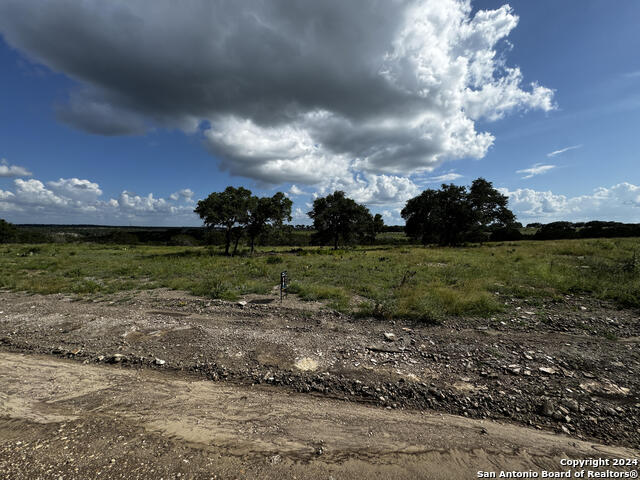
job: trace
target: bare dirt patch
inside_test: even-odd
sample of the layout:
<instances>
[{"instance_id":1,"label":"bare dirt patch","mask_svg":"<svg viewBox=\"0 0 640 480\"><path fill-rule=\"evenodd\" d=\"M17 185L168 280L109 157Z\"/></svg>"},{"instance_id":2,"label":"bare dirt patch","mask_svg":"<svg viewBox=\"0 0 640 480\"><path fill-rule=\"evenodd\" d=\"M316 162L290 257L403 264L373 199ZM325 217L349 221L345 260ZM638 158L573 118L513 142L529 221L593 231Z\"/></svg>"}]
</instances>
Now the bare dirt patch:
<instances>
[{"instance_id":1,"label":"bare dirt patch","mask_svg":"<svg viewBox=\"0 0 640 480\"><path fill-rule=\"evenodd\" d=\"M208 300L164 289L84 299L61 295L45 296L0 292L0 345L7 351L54 354L90 363L114 363L125 366L154 368L212 380L226 380L236 384L277 386L288 392L302 392L383 407L383 411L406 408L453 414L476 419L492 419L570 435L577 439L630 447L640 445L640 354L635 341L640 329L637 312L619 309L582 297L569 297L562 301L529 303L523 300L505 299L508 311L491 319L452 318L439 325L348 317L314 303L311 308L291 295L284 302L252 303L245 299L246 303Z\"/></svg>"},{"instance_id":2,"label":"bare dirt patch","mask_svg":"<svg viewBox=\"0 0 640 480\"><path fill-rule=\"evenodd\" d=\"M0 352L0 391L5 392L0 413L0 470L11 479L54 478L82 479L87 478L298 478L313 479L340 478L413 478L450 479L474 477L477 470L560 470L560 458L636 458L640 451L608 446L502 423L411 411L395 411L293 393L270 386L245 386L196 379L165 372L90 365L49 357Z\"/></svg>"}]
</instances>

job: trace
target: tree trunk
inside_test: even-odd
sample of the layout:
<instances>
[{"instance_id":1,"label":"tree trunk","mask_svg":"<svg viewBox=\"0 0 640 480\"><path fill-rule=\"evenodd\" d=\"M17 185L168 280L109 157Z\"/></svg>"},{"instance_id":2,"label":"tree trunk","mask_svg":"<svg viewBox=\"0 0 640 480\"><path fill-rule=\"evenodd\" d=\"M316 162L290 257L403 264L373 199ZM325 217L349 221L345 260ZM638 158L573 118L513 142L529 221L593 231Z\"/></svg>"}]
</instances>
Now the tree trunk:
<instances>
[{"instance_id":1,"label":"tree trunk","mask_svg":"<svg viewBox=\"0 0 640 480\"><path fill-rule=\"evenodd\" d=\"M240 236L238 235L235 240L234 248L233 253L234 257L236 255L237 251L238 244L239 242Z\"/></svg>"},{"instance_id":2,"label":"tree trunk","mask_svg":"<svg viewBox=\"0 0 640 480\"><path fill-rule=\"evenodd\" d=\"M254 252L254 250L255 236L254 238L252 235L250 245L250 252L252 256Z\"/></svg>"},{"instance_id":3,"label":"tree trunk","mask_svg":"<svg viewBox=\"0 0 640 480\"><path fill-rule=\"evenodd\" d=\"M230 236L231 231L230 227L227 227L226 234L225 251L225 255L228 256L229 256L229 251L231 239Z\"/></svg>"},{"instance_id":4,"label":"tree trunk","mask_svg":"<svg viewBox=\"0 0 640 480\"><path fill-rule=\"evenodd\" d=\"M334 237L334 250L337 250L338 246L338 242L339 236L336 234Z\"/></svg>"}]
</instances>

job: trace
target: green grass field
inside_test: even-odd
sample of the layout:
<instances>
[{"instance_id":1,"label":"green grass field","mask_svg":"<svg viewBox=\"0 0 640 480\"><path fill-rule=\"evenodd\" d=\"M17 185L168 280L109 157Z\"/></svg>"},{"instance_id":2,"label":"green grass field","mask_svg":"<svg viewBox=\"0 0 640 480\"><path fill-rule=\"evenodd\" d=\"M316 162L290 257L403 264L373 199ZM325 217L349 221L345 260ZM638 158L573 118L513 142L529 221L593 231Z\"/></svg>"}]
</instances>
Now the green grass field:
<instances>
[{"instance_id":1,"label":"green grass field","mask_svg":"<svg viewBox=\"0 0 640 480\"><path fill-rule=\"evenodd\" d=\"M111 246L86 244L0 245L0 288L31 292L92 294L163 287L188 291L196 295L233 300L247 293L268 293L278 284L280 271L288 270L291 281L291 291L308 300L327 299L340 311L391 318L405 317L433 321L449 315L490 315L501 310L502 304L496 297L495 292L518 297L552 297L568 293L584 293L628 307L640 307L640 238L569 240L537 242L492 243L464 248L427 248L419 246L376 246L334 251L309 247L300 249L264 247L252 257L242 255L231 258L222 256L220 248L202 247Z\"/></svg>"}]
</instances>

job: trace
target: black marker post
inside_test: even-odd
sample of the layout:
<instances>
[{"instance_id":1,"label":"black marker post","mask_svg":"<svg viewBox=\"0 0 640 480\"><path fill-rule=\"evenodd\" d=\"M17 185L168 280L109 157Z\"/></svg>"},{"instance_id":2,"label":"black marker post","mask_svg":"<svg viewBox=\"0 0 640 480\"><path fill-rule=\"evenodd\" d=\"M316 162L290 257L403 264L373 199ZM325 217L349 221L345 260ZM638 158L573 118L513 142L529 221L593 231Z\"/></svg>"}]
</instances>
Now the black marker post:
<instances>
[{"instance_id":1,"label":"black marker post","mask_svg":"<svg viewBox=\"0 0 640 480\"><path fill-rule=\"evenodd\" d=\"M287 291L288 283L287 285L288 280L287 271L283 271L282 273L281 271L280 288L280 299L282 304L283 299L283 295L287 295Z\"/></svg>"}]
</instances>

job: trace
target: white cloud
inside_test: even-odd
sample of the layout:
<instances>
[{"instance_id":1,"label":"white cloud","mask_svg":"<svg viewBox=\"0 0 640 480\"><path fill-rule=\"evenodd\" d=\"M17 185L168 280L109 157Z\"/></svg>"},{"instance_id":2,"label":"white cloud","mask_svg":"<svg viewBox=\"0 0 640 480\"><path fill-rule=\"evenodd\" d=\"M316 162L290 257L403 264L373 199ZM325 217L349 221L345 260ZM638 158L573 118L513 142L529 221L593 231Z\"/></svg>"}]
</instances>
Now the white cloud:
<instances>
[{"instance_id":1,"label":"white cloud","mask_svg":"<svg viewBox=\"0 0 640 480\"><path fill-rule=\"evenodd\" d=\"M307 193L295 185L291 185L291 186L288 192L287 192L289 196L297 196L304 195Z\"/></svg>"},{"instance_id":2,"label":"white cloud","mask_svg":"<svg viewBox=\"0 0 640 480\"><path fill-rule=\"evenodd\" d=\"M117 199L101 200L102 191L97 183L86 180L74 178L66 179L62 178L56 181L51 181L46 184L36 179L25 180L21 179L14 180L14 191L0 190L0 210L6 218L19 223L76 223L121 224L133 223L144 225L196 225L200 223L193 211L192 199L194 193L189 189L178 190L176 199L155 198L152 193L142 196L124 190Z\"/></svg>"},{"instance_id":3,"label":"white cloud","mask_svg":"<svg viewBox=\"0 0 640 480\"><path fill-rule=\"evenodd\" d=\"M601 220L614 220L628 222L637 222L640 214L640 186L625 182L607 188L603 187L598 188L591 194L571 197L546 191L538 191L530 189L519 189L512 191L502 188L501 192L509 197L509 206L521 221L529 222L534 221L550 222L559 220L576 221Z\"/></svg>"},{"instance_id":4,"label":"white cloud","mask_svg":"<svg viewBox=\"0 0 640 480\"><path fill-rule=\"evenodd\" d=\"M386 225L401 225L405 223L404 219L402 219L401 214L401 208L391 210L385 209L380 212L383 217L383 220Z\"/></svg>"},{"instance_id":5,"label":"white cloud","mask_svg":"<svg viewBox=\"0 0 640 480\"><path fill-rule=\"evenodd\" d=\"M572 150L581 148L583 145L579 144L581 145L576 145L567 147L557 150L554 151L547 154L547 157L553 157L560 154L564 153L564 152Z\"/></svg>"},{"instance_id":6,"label":"white cloud","mask_svg":"<svg viewBox=\"0 0 640 480\"><path fill-rule=\"evenodd\" d=\"M47 189L41 181L34 179L27 180L17 179L14 182L16 188L15 193L15 202L19 204L32 205L42 207L55 206L59 207L68 205L70 200L64 197L58 196L52 191Z\"/></svg>"},{"instance_id":7,"label":"white cloud","mask_svg":"<svg viewBox=\"0 0 640 480\"><path fill-rule=\"evenodd\" d=\"M420 193L420 188L409 179L405 177L386 175L365 174L352 174L351 176L327 181L314 195L314 197L326 195L336 190L341 190L345 192L348 197L353 198L356 202L370 206L389 206L401 204Z\"/></svg>"},{"instance_id":8,"label":"white cloud","mask_svg":"<svg viewBox=\"0 0 640 480\"><path fill-rule=\"evenodd\" d=\"M294 225L297 224L308 224L312 223L310 218L305 211L304 211L299 207L297 207L293 209L292 216L292 222Z\"/></svg>"},{"instance_id":9,"label":"white cloud","mask_svg":"<svg viewBox=\"0 0 640 480\"><path fill-rule=\"evenodd\" d=\"M13 192L0 190L0 201L8 200L15 196Z\"/></svg>"},{"instance_id":10,"label":"white cloud","mask_svg":"<svg viewBox=\"0 0 640 480\"><path fill-rule=\"evenodd\" d=\"M341 176L347 174L349 162L345 156L331 154L317 144L308 131L300 126L286 125L271 127L261 127L250 120L233 117L223 117L213 123L211 128L205 131L205 142L210 151L222 159L224 168L228 169L232 174L256 178L266 182L277 183L284 181L291 181L307 184L317 183L328 175ZM313 122L315 117L322 117L322 113L317 115L307 115L309 122Z\"/></svg>"},{"instance_id":11,"label":"white cloud","mask_svg":"<svg viewBox=\"0 0 640 480\"><path fill-rule=\"evenodd\" d=\"M329 0L319 2L200 0L139 2L87 0L83 1L31 2L7 0L0 3L0 32L6 41L36 62L69 76L80 86L69 93L69 102L58 109L58 118L75 127L103 135L138 134L155 127L177 128L192 134L202 125L206 147L219 159L221 167L231 173L271 184L324 185L331 182L353 184L353 174L371 175L373 187L354 187L363 199L403 196L388 189L411 190L408 176L432 171L444 162L462 158L483 158L494 139L490 132L477 130L476 120L494 121L516 111L554 109L552 89L524 81L520 68L508 65L502 52L508 47L506 40L519 21L510 6L473 12L470 0L403 0L382 2ZM95 52L102 52L96 63Z\"/></svg>"},{"instance_id":12,"label":"white cloud","mask_svg":"<svg viewBox=\"0 0 640 480\"><path fill-rule=\"evenodd\" d=\"M97 183L90 182L89 180L83 180L76 178L65 179L61 178L57 181L51 181L47 183L51 190L62 196L72 199L88 202L95 201L102 195L102 191Z\"/></svg>"},{"instance_id":13,"label":"white cloud","mask_svg":"<svg viewBox=\"0 0 640 480\"><path fill-rule=\"evenodd\" d=\"M526 179L539 175L546 173L551 170L557 167L556 165L547 164L547 165L538 163L529 168L515 171L519 173L527 174L521 178Z\"/></svg>"},{"instance_id":14,"label":"white cloud","mask_svg":"<svg viewBox=\"0 0 640 480\"><path fill-rule=\"evenodd\" d=\"M423 178L425 183L443 183L452 182L458 179L463 178L463 175L454 172L450 172L437 176Z\"/></svg>"},{"instance_id":15,"label":"white cloud","mask_svg":"<svg viewBox=\"0 0 640 480\"><path fill-rule=\"evenodd\" d=\"M190 189L186 188L188 189L182 189L176 192L172 193L169 197L171 200L176 201L182 199L186 202L192 202L193 200L194 192Z\"/></svg>"},{"instance_id":16,"label":"white cloud","mask_svg":"<svg viewBox=\"0 0 640 480\"><path fill-rule=\"evenodd\" d=\"M10 165L7 160L3 158L0 161L0 177L23 177L33 175L25 168L20 166L14 165Z\"/></svg>"},{"instance_id":17,"label":"white cloud","mask_svg":"<svg viewBox=\"0 0 640 480\"><path fill-rule=\"evenodd\" d=\"M160 209L165 209L167 202L163 198L156 199L151 192L146 196L141 196L131 192L123 191L120 195L117 201L120 208L125 211L134 212L154 212Z\"/></svg>"},{"instance_id":18,"label":"white cloud","mask_svg":"<svg viewBox=\"0 0 640 480\"><path fill-rule=\"evenodd\" d=\"M518 68L506 68L506 74L496 82L484 84L479 90L466 90L466 111L472 119L484 118L493 121L503 118L507 114L518 109L540 109L547 112L555 108L552 101L553 91L545 87L532 83L529 92L521 89L522 74Z\"/></svg>"}]
</instances>

